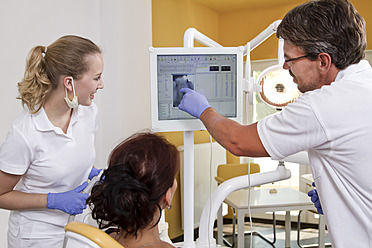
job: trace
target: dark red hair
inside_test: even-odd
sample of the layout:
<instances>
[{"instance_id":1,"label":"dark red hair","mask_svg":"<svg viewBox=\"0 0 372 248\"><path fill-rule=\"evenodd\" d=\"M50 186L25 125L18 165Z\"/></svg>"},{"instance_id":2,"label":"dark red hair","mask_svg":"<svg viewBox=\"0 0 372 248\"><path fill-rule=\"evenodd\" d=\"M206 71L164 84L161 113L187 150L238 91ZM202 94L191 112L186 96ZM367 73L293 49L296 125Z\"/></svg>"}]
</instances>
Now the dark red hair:
<instances>
[{"instance_id":1,"label":"dark red hair","mask_svg":"<svg viewBox=\"0 0 372 248\"><path fill-rule=\"evenodd\" d=\"M159 211L157 205L162 199L169 188L173 185L175 177L179 169L179 154L177 148L161 136L151 133L137 133L125 140L113 149L109 157L108 168L103 174L101 183L93 187L91 196L87 201L92 209L92 217L97 220L100 228L105 228L111 226L117 226L124 230L125 234L137 235L137 231L147 227L153 219L155 211Z\"/></svg>"}]
</instances>

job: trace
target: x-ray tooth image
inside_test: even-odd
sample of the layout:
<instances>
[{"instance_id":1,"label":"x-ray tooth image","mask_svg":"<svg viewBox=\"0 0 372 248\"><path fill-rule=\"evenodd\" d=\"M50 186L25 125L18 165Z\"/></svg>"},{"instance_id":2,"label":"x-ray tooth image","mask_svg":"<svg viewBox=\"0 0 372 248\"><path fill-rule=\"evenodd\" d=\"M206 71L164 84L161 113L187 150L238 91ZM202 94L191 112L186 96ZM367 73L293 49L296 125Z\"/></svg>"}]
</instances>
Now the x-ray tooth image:
<instances>
[{"instance_id":1,"label":"x-ray tooth image","mask_svg":"<svg viewBox=\"0 0 372 248\"><path fill-rule=\"evenodd\" d=\"M179 75L175 75L174 73L173 78L173 107L178 107L183 96L183 93L180 92L180 89L185 88L189 88L194 90L194 85L193 83L194 79L194 75L184 75L186 74Z\"/></svg>"}]
</instances>

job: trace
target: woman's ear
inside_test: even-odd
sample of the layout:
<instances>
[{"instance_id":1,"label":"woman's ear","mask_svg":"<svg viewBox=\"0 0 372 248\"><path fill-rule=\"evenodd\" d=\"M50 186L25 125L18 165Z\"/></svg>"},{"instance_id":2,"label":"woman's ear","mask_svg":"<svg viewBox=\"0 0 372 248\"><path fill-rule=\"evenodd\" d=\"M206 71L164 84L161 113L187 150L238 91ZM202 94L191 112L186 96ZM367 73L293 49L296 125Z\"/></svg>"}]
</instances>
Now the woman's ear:
<instances>
[{"instance_id":1,"label":"woman's ear","mask_svg":"<svg viewBox=\"0 0 372 248\"><path fill-rule=\"evenodd\" d=\"M70 91L73 91L73 78L70 76L65 76L64 78L63 76L63 81L64 87Z\"/></svg>"},{"instance_id":2,"label":"woman's ear","mask_svg":"<svg viewBox=\"0 0 372 248\"><path fill-rule=\"evenodd\" d=\"M173 194L172 189L170 186L166 192L165 197L165 201L166 207L169 207L171 204L174 192Z\"/></svg>"},{"instance_id":3,"label":"woman's ear","mask_svg":"<svg viewBox=\"0 0 372 248\"><path fill-rule=\"evenodd\" d=\"M174 179L173 185L169 188L168 189L166 192L165 197L165 204L167 208L171 207L171 205L172 199L176 191L177 187L177 181L178 180Z\"/></svg>"}]
</instances>

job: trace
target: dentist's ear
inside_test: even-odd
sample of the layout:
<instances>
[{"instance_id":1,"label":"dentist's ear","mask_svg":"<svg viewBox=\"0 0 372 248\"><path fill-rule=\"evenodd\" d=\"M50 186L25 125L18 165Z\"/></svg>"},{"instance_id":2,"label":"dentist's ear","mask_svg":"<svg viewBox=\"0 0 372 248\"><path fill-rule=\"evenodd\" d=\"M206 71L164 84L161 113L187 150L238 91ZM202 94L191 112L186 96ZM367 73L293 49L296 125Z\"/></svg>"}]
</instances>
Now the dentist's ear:
<instances>
[{"instance_id":1,"label":"dentist's ear","mask_svg":"<svg viewBox=\"0 0 372 248\"><path fill-rule=\"evenodd\" d=\"M73 79L70 75L70 77L65 77L63 81L65 88L65 100L67 105L71 108L76 108L79 106L78 97L76 96L75 89L73 81ZM67 90L71 91L73 92L73 96L72 100L69 98Z\"/></svg>"},{"instance_id":2,"label":"dentist's ear","mask_svg":"<svg viewBox=\"0 0 372 248\"><path fill-rule=\"evenodd\" d=\"M321 73L328 73L328 72L330 69L332 64L332 60L331 56L327 53L321 53L318 55L319 61L319 66Z\"/></svg>"},{"instance_id":3,"label":"dentist's ear","mask_svg":"<svg viewBox=\"0 0 372 248\"><path fill-rule=\"evenodd\" d=\"M66 89L70 91L73 91L74 84L73 77L71 76L67 76L63 78L63 83Z\"/></svg>"}]
</instances>

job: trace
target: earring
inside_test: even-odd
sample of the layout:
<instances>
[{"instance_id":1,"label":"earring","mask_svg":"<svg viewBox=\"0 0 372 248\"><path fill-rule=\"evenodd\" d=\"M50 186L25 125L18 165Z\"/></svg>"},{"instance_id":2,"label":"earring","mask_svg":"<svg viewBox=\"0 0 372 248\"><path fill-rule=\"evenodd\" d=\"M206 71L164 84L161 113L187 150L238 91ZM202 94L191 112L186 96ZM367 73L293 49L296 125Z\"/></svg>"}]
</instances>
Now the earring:
<instances>
[{"instance_id":1,"label":"earring","mask_svg":"<svg viewBox=\"0 0 372 248\"><path fill-rule=\"evenodd\" d=\"M168 210L172 208L172 207L171 203L170 205L166 205L166 209L168 209Z\"/></svg>"}]
</instances>

